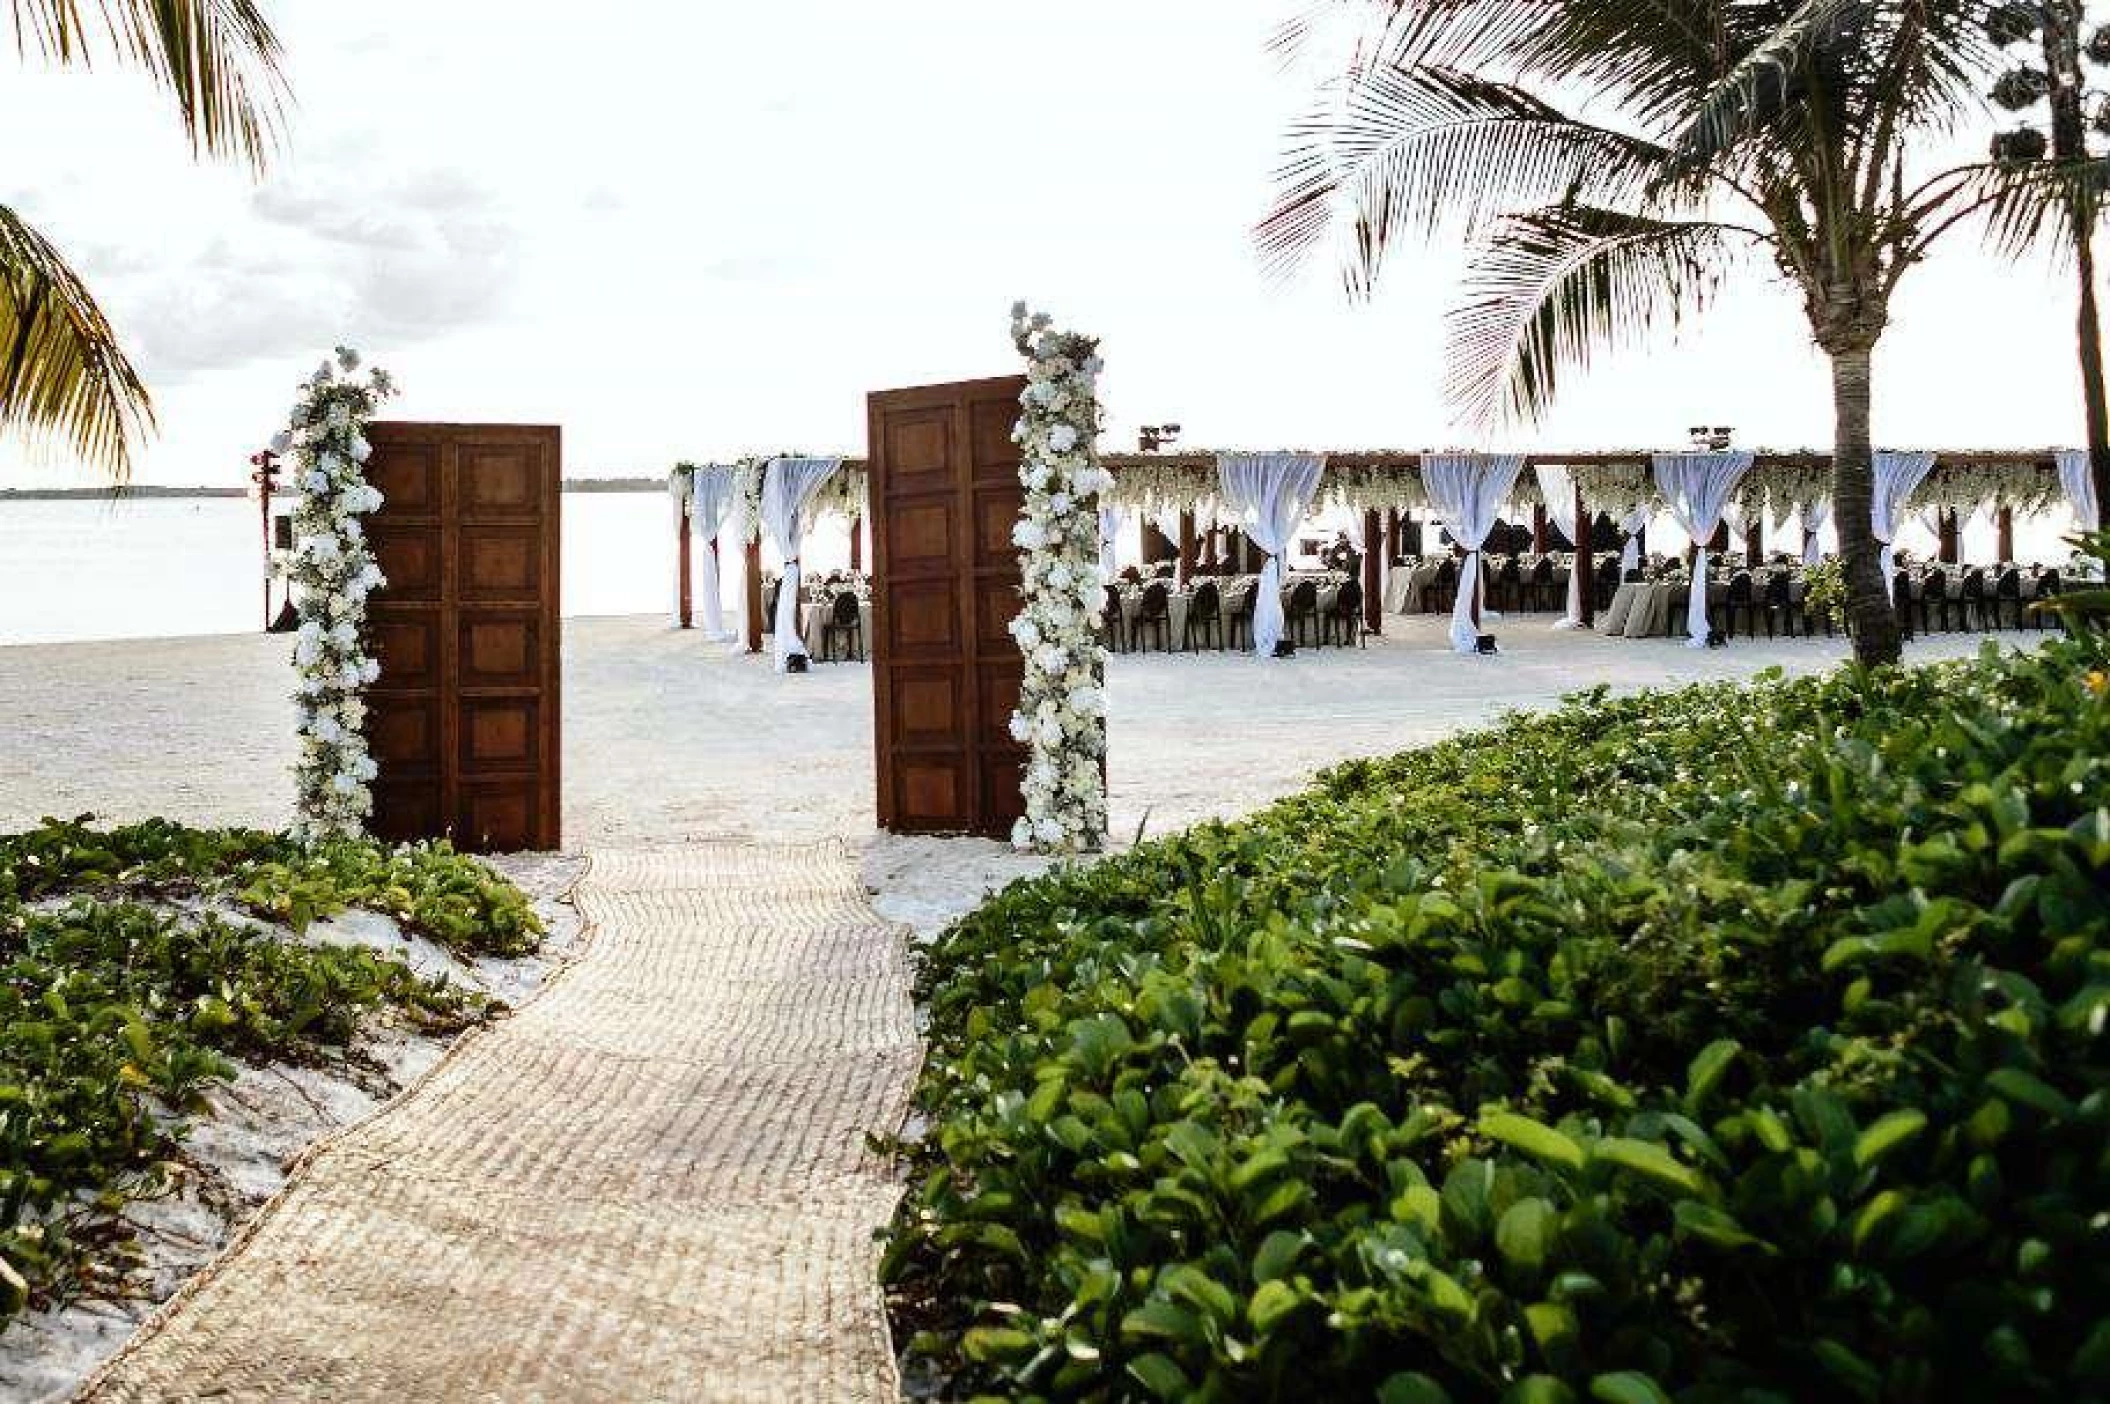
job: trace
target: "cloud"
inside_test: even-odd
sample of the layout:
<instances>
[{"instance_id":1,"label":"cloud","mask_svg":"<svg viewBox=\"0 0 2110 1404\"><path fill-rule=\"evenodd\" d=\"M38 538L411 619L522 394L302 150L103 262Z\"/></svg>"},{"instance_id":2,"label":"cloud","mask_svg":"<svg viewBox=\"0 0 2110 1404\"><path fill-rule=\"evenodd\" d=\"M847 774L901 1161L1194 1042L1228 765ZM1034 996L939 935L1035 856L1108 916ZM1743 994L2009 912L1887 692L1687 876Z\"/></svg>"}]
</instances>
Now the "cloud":
<instances>
[{"instance_id":1,"label":"cloud","mask_svg":"<svg viewBox=\"0 0 2110 1404\"><path fill-rule=\"evenodd\" d=\"M463 171L419 167L373 182L348 165L317 174L274 179L250 195L230 229L182 254L118 275L113 300L136 333L138 360L155 383L178 383L201 374L271 359L294 359L347 338L396 353L419 341L488 324L505 310L513 287L521 230L502 202Z\"/></svg>"}]
</instances>

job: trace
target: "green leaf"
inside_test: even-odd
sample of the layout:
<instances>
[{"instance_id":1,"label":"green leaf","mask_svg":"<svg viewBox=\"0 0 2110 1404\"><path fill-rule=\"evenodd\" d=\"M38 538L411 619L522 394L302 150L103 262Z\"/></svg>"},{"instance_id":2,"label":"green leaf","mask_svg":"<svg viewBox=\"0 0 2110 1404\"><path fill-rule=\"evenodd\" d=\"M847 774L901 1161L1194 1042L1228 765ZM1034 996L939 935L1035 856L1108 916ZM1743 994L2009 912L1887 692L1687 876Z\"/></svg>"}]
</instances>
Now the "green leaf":
<instances>
[{"instance_id":1,"label":"green leaf","mask_svg":"<svg viewBox=\"0 0 2110 1404\"><path fill-rule=\"evenodd\" d=\"M1654 1143L1624 1138L1606 1138L1595 1143L1591 1149L1592 1164L1606 1164L1641 1177L1661 1187L1696 1197L1702 1195L1706 1183L1695 1171L1678 1160L1665 1148Z\"/></svg>"},{"instance_id":2,"label":"green leaf","mask_svg":"<svg viewBox=\"0 0 2110 1404\"><path fill-rule=\"evenodd\" d=\"M1901 1109L1884 1115L1861 1133L1854 1146L1854 1161L1859 1168L1867 1168L1919 1134L1926 1127L1928 1119L1924 1112L1916 1109Z\"/></svg>"},{"instance_id":3,"label":"green leaf","mask_svg":"<svg viewBox=\"0 0 2110 1404\"><path fill-rule=\"evenodd\" d=\"M1451 1404L1451 1396L1436 1380L1420 1372L1405 1372L1390 1376L1379 1386L1376 1397L1379 1404Z\"/></svg>"},{"instance_id":4,"label":"green leaf","mask_svg":"<svg viewBox=\"0 0 2110 1404\"><path fill-rule=\"evenodd\" d=\"M1514 1266L1534 1275L1544 1268L1552 1238L1557 1231L1558 1215L1553 1205L1543 1198L1532 1197L1520 1200L1504 1212L1497 1224L1496 1239L1498 1250Z\"/></svg>"},{"instance_id":5,"label":"green leaf","mask_svg":"<svg viewBox=\"0 0 2110 1404\"><path fill-rule=\"evenodd\" d=\"M1736 1040L1724 1038L1710 1043L1697 1054L1689 1065L1686 1104L1695 1109L1703 1107L1742 1048Z\"/></svg>"},{"instance_id":6,"label":"green leaf","mask_svg":"<svg viewBox=\"0 0 2110 1404\"><path fill-rule=\"evenodd\" d=\"M2075 1108L2070 1100L2037 1077L2023 1070L2012 1068L2000 1068L1985 1077L1986 1084L2010 1102L2017 1103L2054 1118L2067 1119L2075 1116Z\"/></svg>"},{"instance_id":7,"label":"green leaf","mask_svg":"<svg viewBox=\"0 0 2110 1404\"><path fill-rule=\"evenodd\" d=\"M1586 1162L1582 1145L1560 1131L1528 1117L1505 1111L1489 1111L1480 1116L1479 1131L1490 1139L1510 1146L1538 1159L1573 1170L1581 1170Z\"/></svg>"},{"instance_id":8,"label":"green leaf","mask_svg":"<svg viewBox=\"0 0 2110 1404\"><path fill-rule=\"evenodd\" d=\"M1770 1250L1771 1246L1749 1232L1730 1214L1713 1206L1695 1200L1682 1200L1674 1207L1674 1218L1680 1229L1689 1235L1723 1248L1761 1247Z\"/></svg>"},{"instance_id":9,"label":"green leaf","mask_svg":"<svg viewBox=\"0 0 2110 1404\"><path fill-rule=\"evenodd\" d=\"M1563 1381L1553 1376L1538 1374L1524 1377L1518 1380L1501 1395L1502 1404L1574 1404L1576 1397L1572 1389Z\"/></svg>"},{"instance_id":10,"label":"green leaf","mask_svg":"<svg viewBox=\"0 0 2110 1404\"><path fill-rule=\"evenodd\" d=\"M1163 1298L1146 1301L1123 1317L1120 1330L1125 1338L1164 1338L1192 1345L1206 1345L1207 1339L1201 1318Z\"/></svg>"},{"instance_id":11,"label":"green leaf","mask_svg":"<svg viewBox=\"0 0 2110 1404\"><path fill-rule=\"evenodd\" d=\"M1591 1398L1604 1404L1671 1404L1670 1398L1648 1374L1632 1371L1622 1371L1596 1375L1590 1383Z\"/></svg>"},{"instance_id":12,"label":"green leaf","mask_svg":"<svg viewBox=\"0 0 2110 1404\"><path fill-rule=\"evenodd\" d=\"M1251 1297L1247 1309L1247 1317L1256 1333L1263 1336L1271 1332L1280 1321L1293 1312L1302 1304L1303 1298L1296 1289L1279 1280L1270 1280L1261 1284Z\"/></svg>"},{"instance_id":13,"label":"green leaf","mask_svg":"<svg viewBox=\"0 0 2110 1404\"><path fill-rule=\"evenodd\" d=\"M1158 1399L1168 1400L1185 1399L1193 1395L1193 1386L1186 1375L1175 1362L1163 1354L1153 1352L1137 1356L1128 1361L1125 1367L1127 1373Z\"/></svg>"}]
</instances>

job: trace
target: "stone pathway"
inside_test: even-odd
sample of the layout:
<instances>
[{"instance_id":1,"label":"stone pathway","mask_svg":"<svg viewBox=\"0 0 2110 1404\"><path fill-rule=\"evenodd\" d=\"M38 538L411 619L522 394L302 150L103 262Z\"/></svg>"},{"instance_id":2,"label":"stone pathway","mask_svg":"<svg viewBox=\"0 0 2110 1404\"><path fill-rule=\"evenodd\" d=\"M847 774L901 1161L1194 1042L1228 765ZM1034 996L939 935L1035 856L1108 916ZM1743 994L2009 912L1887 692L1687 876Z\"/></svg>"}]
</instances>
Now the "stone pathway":
<instances>
[{"instance_id":1,"label":"stone pathway","mask_svg":"<svg viewBox=\"0 0 2110 1404\"><path fill-rule=\"evenodd\" d=\"M707 1401L893 1401L898 1390L876 1273L876 1239L899 1194L886 1165L864 1148L867 1131L897 1128L920 1057L902 937L869 911L849 853L835 842L794 847L727 843L595 857L577 898L595 933L584 956L520 1013L469 1039L393 1108L322 1147L237 1245L85 1389L92 1400Z\"/></svg>"}]
</instances>

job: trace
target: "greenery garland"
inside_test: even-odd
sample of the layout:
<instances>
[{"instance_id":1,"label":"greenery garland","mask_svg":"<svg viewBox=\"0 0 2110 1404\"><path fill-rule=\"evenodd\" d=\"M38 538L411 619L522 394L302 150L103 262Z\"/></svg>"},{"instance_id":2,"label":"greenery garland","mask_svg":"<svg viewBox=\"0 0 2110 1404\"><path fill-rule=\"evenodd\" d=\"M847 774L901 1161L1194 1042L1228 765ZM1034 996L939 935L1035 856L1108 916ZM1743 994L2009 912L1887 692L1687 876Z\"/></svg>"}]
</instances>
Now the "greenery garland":
<instances>
[{"instance_id":1,"label":"greenery garland","mask_svg":"<svg viewBox=\"0 0 2110 1404\"><path fill-rule=\"evenodd\" d=\"M1030 366L1013 439L1022 447L1019 475L1026 497L1012 540L1021 550L1023 607L1009 627L1026 659L1019 706L1011 720L1011 735L1031 748L1022 783L1026 813L1014 826L1013 843L1020 850L1067 854L1097 850L1106 832L1104 650L1096 631L1101 589L1098 501L1113 481L1097 459L1096 444L1102 421L1095 380L1103 366L1095 339L1054 329L1046 313L1031 314L1022 301L1012 308L1013 341Z\"/></svg>"},{"instance_id":2,"label":"greenery garland","mask_svg":"<svg viewBox=\"0 0 2110 1404\"><path fill-rule=\"evenodd\" d=\"M372 810L371 782L377 771L366 744L364 689L379 677L379 664L367 654L363 636L368 597L386 581L365 538L361 518L382 506L382 494L365 481L363 466L372 452L364 431L378 406L395 394L391 377L377 367L359 379L360 356L341 346L305 383L285 429L272 441L275 452L292 455L300 500L292 518L296 544L282 570L292 589L298 621L294 653L300 753L294 768L298 804L294 835L308 844L358 833Z\"/></svg>"}]
</instances>

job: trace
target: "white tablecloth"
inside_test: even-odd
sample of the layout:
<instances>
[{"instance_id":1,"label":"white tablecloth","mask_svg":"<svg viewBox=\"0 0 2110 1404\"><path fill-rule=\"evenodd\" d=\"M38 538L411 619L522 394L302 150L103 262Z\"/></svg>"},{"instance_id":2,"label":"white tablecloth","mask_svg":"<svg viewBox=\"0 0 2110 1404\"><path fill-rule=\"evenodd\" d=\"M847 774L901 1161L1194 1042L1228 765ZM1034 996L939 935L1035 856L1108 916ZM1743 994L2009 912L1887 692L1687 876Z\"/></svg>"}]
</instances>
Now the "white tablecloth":
<instances>
[{"instance_id":1,"label":"white tablecloth","mask_svg":"<svg viewBox=\"0 0 2110 1404\"><path fill-rule=\"evenodd\" d=\"M1166 648L1177 651L1184 647L1185 625L1192 594L1186 591L1167 591L1167 622L1164 639ZM1138 637L1137 627L1141 618L1142 596L1141 591L1124 591L1122 595L1123 629L1130 649L1145 644L1156 648L1158 641L1157 629L1152 625L1146 636ZM1219 589L1222 628L1221 643L1229 645L1230 613L1244 586ZM1340 585L1336 582L1318 584L1318 607L1321 615L1330 612L1338 602ZM1198 647L1215 647L1219 639L1213 629L1206 639L1197 638ZM1286 611L1296 582L1282 588L1281 597Z\"/></svg>"},{"instance_id":2,"label":"white tablecloth","mask_svg":"<svg viewBox=\"0 0 2110 1404\"><path fill-rule=\"evenodd\" d=\"M825 626L833 617L833 602L803 604L800 615L801 636L816 661L835 661L852 657L850 650L851 641L839 634L830 639L825 632ZM873 613L869 600L859 603L863 634L863 655L869 659L872 647ZM824 639L831 645L824 650Z\"/></svg>"}]
</instances>

